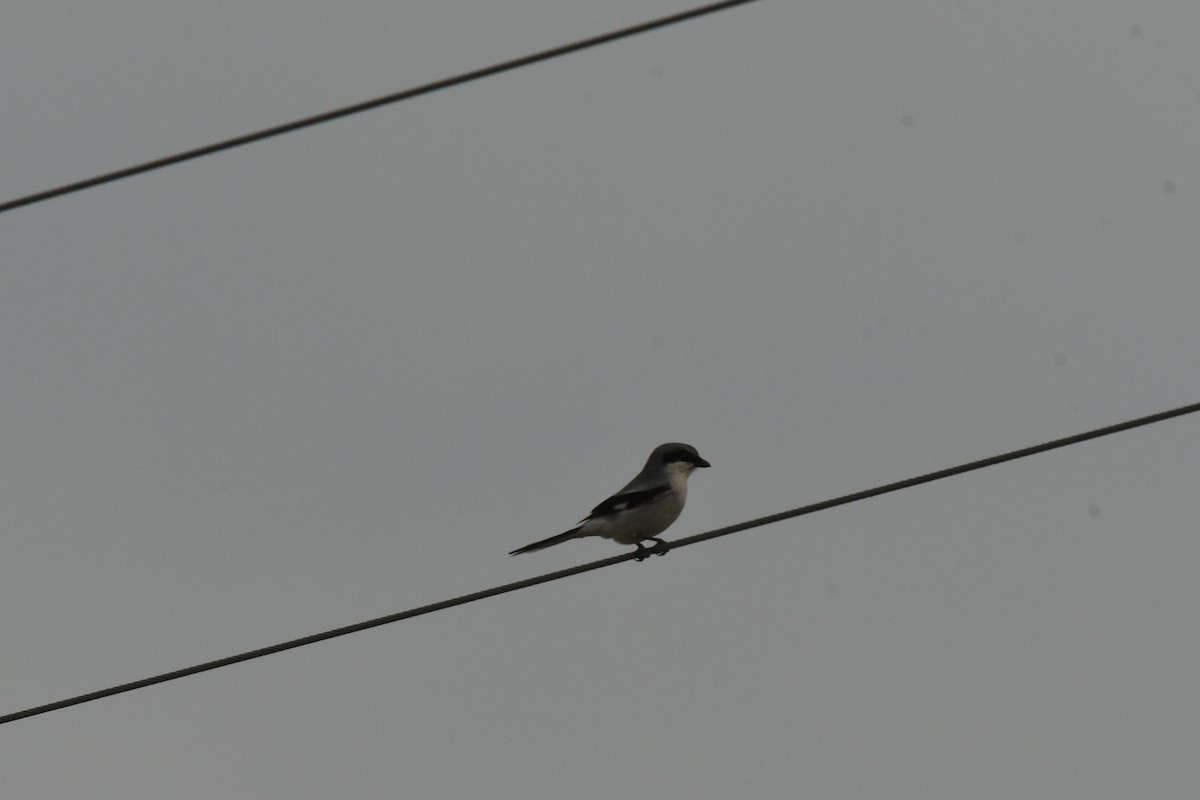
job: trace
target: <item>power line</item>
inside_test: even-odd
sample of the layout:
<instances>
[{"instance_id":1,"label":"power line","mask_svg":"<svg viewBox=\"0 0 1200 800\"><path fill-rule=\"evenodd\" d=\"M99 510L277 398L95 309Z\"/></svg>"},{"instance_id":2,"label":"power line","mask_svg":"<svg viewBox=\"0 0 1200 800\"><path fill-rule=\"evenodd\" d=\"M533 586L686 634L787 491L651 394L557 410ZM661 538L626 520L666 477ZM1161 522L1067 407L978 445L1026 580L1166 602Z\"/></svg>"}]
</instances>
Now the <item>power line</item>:
<instances>
[{"instance_id":1,"label":"power line","mask_svg":"<svg viewBox=\"0 0 1200 800\"><path fill-rule=\"evenodd\" d=\"M279 125L72 183L0 203L0 213L219 152L377 108L580 51L745 4L756 0L725 0L664 17L514 59L334 110Z\"/></svg>"},{"instance_id":2,"label":"power line","mask_svg":"<svg viewBox=\"0 0 1200 800\"><path fill-rule=\"evenodd\" d=\"M1 716L0 724L7 723L269 655L487 598L624 562L639 557L639 551L630 551L623 554L416 608L189 667ZM969 472L1200 411L1200 402L1188 405L933 472L688 537L670 543L670 549L676 549L712 539Z\"/></svg>"}]
</instances>

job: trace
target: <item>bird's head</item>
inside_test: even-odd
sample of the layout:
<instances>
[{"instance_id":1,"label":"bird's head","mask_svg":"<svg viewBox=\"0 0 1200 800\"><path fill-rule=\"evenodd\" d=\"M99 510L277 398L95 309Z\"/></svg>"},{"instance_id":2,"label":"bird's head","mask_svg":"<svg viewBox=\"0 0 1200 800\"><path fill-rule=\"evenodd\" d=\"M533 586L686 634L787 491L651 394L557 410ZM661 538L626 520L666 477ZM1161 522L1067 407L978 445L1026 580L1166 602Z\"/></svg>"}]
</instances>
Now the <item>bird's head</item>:
<instances>
[{"instance_id":1,"label":"bird's head","mask_svg":"<svg viewBox=\"0 0 1200 800\"><path fill-rule=\"evenodd\" d=\"M695 447L682 443L667 443L659 446L653 451L647 465L659 465L669 471L675 471L689 474L697 468L707 468L711 466L709 462L700 456Z\"/></svg>"}]
</instances>

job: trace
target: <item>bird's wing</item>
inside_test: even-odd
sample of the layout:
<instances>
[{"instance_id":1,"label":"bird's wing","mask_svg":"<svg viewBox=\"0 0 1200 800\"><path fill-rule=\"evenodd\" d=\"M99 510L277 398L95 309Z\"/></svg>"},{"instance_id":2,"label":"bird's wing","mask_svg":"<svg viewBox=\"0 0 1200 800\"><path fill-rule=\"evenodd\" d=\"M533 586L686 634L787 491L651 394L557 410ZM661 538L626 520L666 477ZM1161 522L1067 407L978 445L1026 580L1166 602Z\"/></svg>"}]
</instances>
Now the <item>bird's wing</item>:
<instances>
[{"instance_id":1,"label":"bird's wing","mask_svg":"<svg viewBox=\"0 0 1200 800\"><path fill-rule=\"evenodd\" d=\"M610 497L595 507L587 517L582 522L600 517L613 515L619 512L635 508L656 501L672 491L672 487L664 483L642 490L621 492Z\"/></svg>"}]
</instances>

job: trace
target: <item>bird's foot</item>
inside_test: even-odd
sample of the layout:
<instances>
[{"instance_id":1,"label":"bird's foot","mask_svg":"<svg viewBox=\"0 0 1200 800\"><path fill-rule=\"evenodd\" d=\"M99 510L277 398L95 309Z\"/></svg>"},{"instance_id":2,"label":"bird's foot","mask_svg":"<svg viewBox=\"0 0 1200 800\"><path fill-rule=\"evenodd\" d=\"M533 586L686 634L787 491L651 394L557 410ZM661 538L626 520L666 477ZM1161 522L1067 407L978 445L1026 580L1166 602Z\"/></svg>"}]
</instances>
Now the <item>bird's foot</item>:
<instances>
[{"instance_id":1,"label":"bird's foot","mask_svg":"<svg viewBox=\"0 0 1200 800\"><path fill-rule=\"evenodd\" d=\"M635 560L639 562L646 560L651 555L664 556L671 548L671 544L661 539L652 537L650 540L656 543L652 548L645 547L639 542L635 543L637 550L635 554Z\"/></svg>"}]
</instances>

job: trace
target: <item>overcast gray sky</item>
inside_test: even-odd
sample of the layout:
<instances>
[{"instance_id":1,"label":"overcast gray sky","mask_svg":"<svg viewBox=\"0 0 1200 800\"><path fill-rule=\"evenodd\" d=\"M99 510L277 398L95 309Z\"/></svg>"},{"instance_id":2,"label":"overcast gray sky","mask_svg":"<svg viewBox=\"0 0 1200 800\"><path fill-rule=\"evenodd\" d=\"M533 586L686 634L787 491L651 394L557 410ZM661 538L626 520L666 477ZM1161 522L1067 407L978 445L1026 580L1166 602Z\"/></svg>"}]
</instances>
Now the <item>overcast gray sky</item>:
<instances>
[{"instance_id":1,"label":"overcast gray sky","mask_svg":"<svg viewBox=\"0 0 1200 800\"><path fill-rule=\"evenodd\" d=\"M1093 0L767 2L0 216L0 610L0 714L615 554L619 546L592 539L513 559L507 550L563 530L632 475L656 443L686 440L714 464L693 478L689 505L669 537L695 533L1200 399L1200 4ZM1200 547L1196 519L1200 419L1185 417L1121 435L133 693L0 727L5 795L26 800L191 798L972 798L1191 798L1200 782ZM239 2L11 0L0 13L0 199L7 199L673 12L685 2Z\"/></svg>"}]
</instances>

